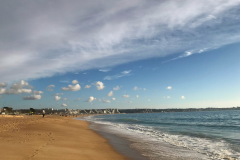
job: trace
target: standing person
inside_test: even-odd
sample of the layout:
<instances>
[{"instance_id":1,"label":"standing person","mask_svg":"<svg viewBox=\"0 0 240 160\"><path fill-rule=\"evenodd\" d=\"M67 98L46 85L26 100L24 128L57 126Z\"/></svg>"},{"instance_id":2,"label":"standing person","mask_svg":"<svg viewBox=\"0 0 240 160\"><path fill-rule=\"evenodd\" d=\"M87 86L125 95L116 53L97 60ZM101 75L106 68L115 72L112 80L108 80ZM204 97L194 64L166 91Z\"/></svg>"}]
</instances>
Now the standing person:
<instances>
[{"instance_id":1,"label":"standing person","mask_svg":"<svg viewBox=\"0 0 240 160\"><path fill-rule=\"evenodd\" d=\"M43 108L43 114L42 112L43 115L43 119L45 115L45 110Z\"/></svg>"}]
</instances>

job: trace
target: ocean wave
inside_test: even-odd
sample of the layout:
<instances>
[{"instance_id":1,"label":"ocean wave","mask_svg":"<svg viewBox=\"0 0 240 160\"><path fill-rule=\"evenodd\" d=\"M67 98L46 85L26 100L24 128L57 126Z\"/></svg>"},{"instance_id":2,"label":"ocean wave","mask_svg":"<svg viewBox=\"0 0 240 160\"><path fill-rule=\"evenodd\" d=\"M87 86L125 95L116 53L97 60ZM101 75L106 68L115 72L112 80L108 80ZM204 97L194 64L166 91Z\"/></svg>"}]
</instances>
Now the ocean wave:
<instances>
[{"instance_id":1,"label":"ocean wave","mask_svg":"<svg viewBox=\"0 0 240 160\"><path fill-rule=\"evenodd\" d=\"M104 124L116 129L121 129L123 133L125 129L126 130L134 133L137 134L145 135L147 137L155 138L155 140L161 140L165 142L174 146L183 147L197 152L206 155L211 159L223 159L236 160L240 160L240 153L235 151L231 149L231 144L230 144L223 140L215 140L207 138L201 138L192 136L177 134L172 134L164 132L153 126L146 126L138 124L133 124L115 123L107 121L100 121L102 120L95 117L88 117L87 120L96 123L100 124ZM134 121L134 119L126 119L126 121Z\"/></svg>"}]
</instances>

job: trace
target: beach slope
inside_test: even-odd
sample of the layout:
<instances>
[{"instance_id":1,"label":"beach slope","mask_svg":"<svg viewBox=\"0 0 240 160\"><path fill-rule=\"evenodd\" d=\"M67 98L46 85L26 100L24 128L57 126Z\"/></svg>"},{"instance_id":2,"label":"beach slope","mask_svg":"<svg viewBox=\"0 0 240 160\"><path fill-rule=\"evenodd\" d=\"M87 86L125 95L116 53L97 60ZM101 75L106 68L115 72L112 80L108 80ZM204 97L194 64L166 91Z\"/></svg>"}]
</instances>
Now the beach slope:
<instances>
[{"instance_id":1,"label":"beach slope","mask_svg":"<svg viewBox=\"0 0 240 160\"><path fill-rule=\"evenodd\" d=\"M45 159L54 160L62 160L66 159L71 160L85 160L113 160L111 159L119 160L123 160L128 159L118 153L108 144L107 140L100 136L96 133L88 128L89 125L88 122L76 120L69 118L57 116L46 116L44 119L40 116L25 116L21 117L0 117L0 159L7 160L41 160Z\"/></svg>"}]
</instances>

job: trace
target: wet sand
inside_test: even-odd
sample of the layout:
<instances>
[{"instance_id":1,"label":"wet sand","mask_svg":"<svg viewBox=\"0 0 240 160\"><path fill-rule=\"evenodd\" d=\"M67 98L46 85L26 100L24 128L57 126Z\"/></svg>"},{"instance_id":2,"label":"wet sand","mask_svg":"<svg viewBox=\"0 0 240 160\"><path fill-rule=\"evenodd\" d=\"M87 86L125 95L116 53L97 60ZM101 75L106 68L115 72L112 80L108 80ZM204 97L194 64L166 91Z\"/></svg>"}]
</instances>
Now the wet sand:
<instances>
[{"instance_id":1,"label":"wet sand","mask_svg":"<svg viewBox=\"0 0 240 160\"><path fill-rule=\"evenodd\" d=\"M0 159L7 160L41 160L45 159L58 160L64 159L75 160L83 159L100 160L124 160L128 158L120 154L116 151L109 145L107 140L99 135L95 132L88 128L89 122L84 121L75 120L71 118L56 116L46 116L44 119L40 116L6 117L0 116Z\"/></svg>"}]
</instances>

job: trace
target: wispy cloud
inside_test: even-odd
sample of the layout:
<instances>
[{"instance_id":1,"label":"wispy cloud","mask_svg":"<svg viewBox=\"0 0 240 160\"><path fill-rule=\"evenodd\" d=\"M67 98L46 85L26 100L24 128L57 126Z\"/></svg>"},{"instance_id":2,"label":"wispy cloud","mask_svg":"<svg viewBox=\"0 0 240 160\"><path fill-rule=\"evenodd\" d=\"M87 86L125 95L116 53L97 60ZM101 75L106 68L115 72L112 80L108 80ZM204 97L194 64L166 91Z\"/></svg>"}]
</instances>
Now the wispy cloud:
<instances>
[{"instance_id":1,"label":"wispy cloud","mask_svg":"<svg viewBox=\"0 0 240 160\"><path fill-rule=\"evenodd\" d=\"M211 49L206 48L202 48L204 49L201 49L197 51L191 50L193 51L185 51L185 53L180 55L180 56L177 57L163 62L161 63L164 63L176 60L178 59L187 57L197 53L202 53L207 51ZM217 47L213 48L216 49L216 48Z\"/></svg>"},{"instance_id":2,"label":"wispy cloud","mask_svg":"<svg viewBox=\"0 0 240 160\"><path fill-rule=\"evenodd\" d=\"M108 68L104 68L106 69L99 69L99 71L104 72L108 72L112 70Z\"/></svg>"},{"instance_id":3,"label":"wispy cloud","mask_svg":"<svg viewBox=\"0 0 240 160\"><path fill-rule=\"evenodd\" d=\"M110 76L107 76L103 79L106 80L112 80L120 78L126 76L130 76L131 74L130 75L131 70L126 70L128 71L124 71L119 74L114 75Z\"/></svg>"},{"instance_id":4,"label":"wispy cloud","mask_svg":"<svg viewBox=\"0 0 240 160\"><path fill-rule=\"evenodd\" d=\"M88 0L87 2L71 0L68 1L60 0L56 3L54 8L48 9L53 4L36 1L29 3L22 1L12 2L8 0L2 0L0 7L0 15L7 15L0 19L1 34L0 41L5 46L0 48L0 82L7 82L15 80L28 79L34 79L53 76L58 73L63 74L67 72L75 72L93 69L105 68L143 59L158 57L162 57L186 51L197 50L204 48L214 49L228 44L240 42L240 32L239 28L240 22L238 18L239 12L240 1L236 0L216 1L202 0L196 1L190 0L178 1L180 0L163 1L130 1L100 1ZM185 54L178 58L186 57L186 53ZM8 6L7 11L4 6Z\"/></svg>"},{"instance_id":5,"label":"wispy cloud","mask_svg":"<svg viewBox=\"0 0 240 160\"><path fill-rule=\"evenodd\" d=\"M103 100L103 103L111 103L110 100Z\"/></svg>"}]
</instances>

